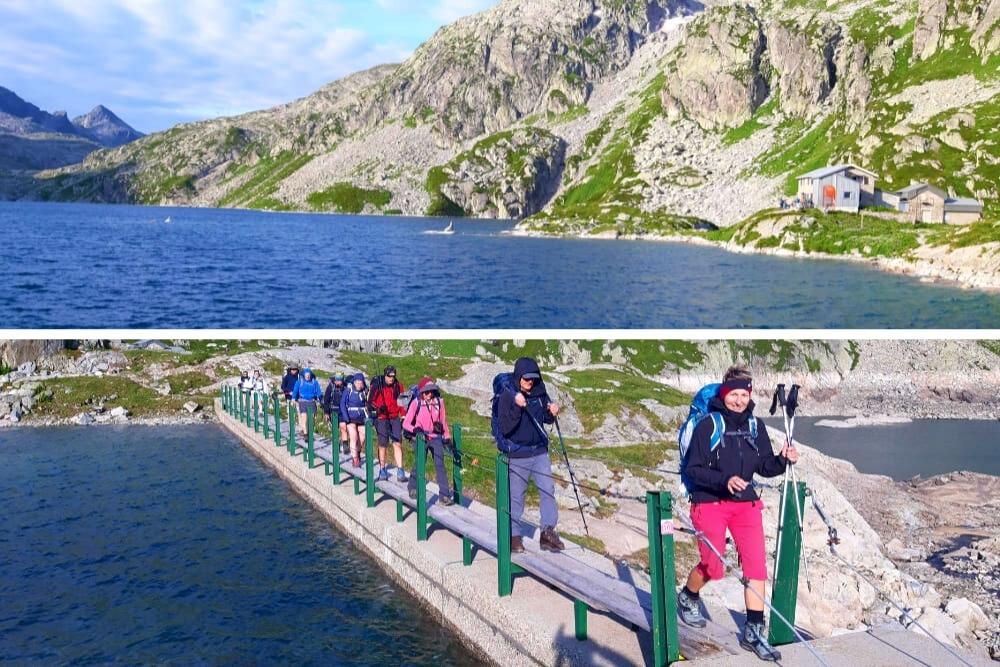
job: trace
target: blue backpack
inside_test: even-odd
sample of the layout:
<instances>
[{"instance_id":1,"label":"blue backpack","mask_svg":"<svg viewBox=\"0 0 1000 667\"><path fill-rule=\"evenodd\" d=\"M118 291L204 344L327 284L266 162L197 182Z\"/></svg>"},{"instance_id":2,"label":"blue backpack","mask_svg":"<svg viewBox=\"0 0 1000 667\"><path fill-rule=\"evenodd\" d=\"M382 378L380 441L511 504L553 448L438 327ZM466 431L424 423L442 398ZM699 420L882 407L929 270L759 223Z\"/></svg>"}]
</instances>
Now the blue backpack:
<instances>
[{"instance_id":1,"label":"blue backpack","mask_svg":"<svg viewBox=\"0 0 1000 667\"><path fill-rule=\"evenodd\" d=\"M714 452L721 443L725 430L725 424L722 414L717 412L709 412L709 402L718 395L721 383L712 383L704 386L694 395L690 407L688 416L681 426L678 435L678 441L680 456L680 488L683 495L688 496L695 485L686 475L687 454L695 431L700 422L707 417L713 421L713 429L710 439L710 452ZM756 441L758 427L756 417L749 420L749 436Z\"/></svg>"},{"instance_id":2,"label":"blue backpack","mask_svg":"<svg viewBox=\"0 0 1000 667\"><path fill-rule=\"evenodd\" d=\"M498 450L509 455L516 457L526 449L535 450L535 447L525 447L506 438L500 430L498 414L499 398L506 392L512 393L516 391L513 384L513 373L505 372L495 376L493 380L493 395L491 407L491 431L497 445ZM541 434L547 446L548 442L548 436L543 427L532 417L532 420Z\"/></svg>"}]
</instances>

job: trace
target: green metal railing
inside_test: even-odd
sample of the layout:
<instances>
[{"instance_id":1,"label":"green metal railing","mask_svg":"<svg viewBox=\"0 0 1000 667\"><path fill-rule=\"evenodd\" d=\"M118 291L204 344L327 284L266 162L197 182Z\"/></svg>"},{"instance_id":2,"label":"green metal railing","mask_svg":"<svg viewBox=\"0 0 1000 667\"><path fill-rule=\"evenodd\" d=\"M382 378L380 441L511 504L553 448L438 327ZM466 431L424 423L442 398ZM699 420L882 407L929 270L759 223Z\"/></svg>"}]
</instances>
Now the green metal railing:
<instances>
[{"instance_id":1,"label":"green metal railing","mask_svg":"<svg viewBox=\"0 0 1000 667\"><path fill-rule=\"evenodd\" d=\"M266 442L270 437L270 427L268 411L268 407L270 400L269 396L265 393L261 395L262 403L262 416L263 436Z\"/></svg>"},{"instance_id":2,"label":"green metal railing","mask_svg":"<svg viewBox=\"0 0 1000 667\"><path fill-rule=\"evenodd\" d=\"M779 619L773 611L777 611L794 626L796 610L802 535L799 516L804 517L805 508L806 486L802 481L795 484L783 484L779 512L784 505L784 518L777 534L779 556L774 577L771 602L773 610L770 616L769 631L769 641L776 646L795 642L796 638L791 628Z\"/></svg>"},{"instance_id":3,"label":"green metal railing","mask_svg":"<svg viewBox=\"0 0 1000 667\"><path fill-rule=\"evenodd\" d=\"M667 492L648 491L646 495L647 515L648 554L651 580L652 610L652 632L654 648L654 667L661 667L679 659L679 646L677 622L674 549L672 507L672 496Z\"/></svg>"},{"instance_id":4,"label":"green metal railing","mask_svg":"<svg viewBox=\"0 0 1000 667\"><path fill-rule=\"evenodd\" d=\"M672 495L664 491L650 491L646 493L649 569L651 578L653 659L654 667L664 667L680 659L676 598L676 576ZM783 486L781 504L784 508L784 521L777 534L780 550L774 578L769 640L776 646L796 641L793 631L775 615L774 610L794 624L796 607L802 536L799 517L804 516L807 487L802 482ZM273 410L268 414L269 399L265 394L259 406L256 393L252 401L239 387L224 385L221 389L222 408L234 418L260 433L261 414L265 441L272 435L277 446L286 445L291 456L298 454L295 429L297 415L292 402L288 402L288 436L283 444L281 430L281 408L278 396L273 397ZM505 597L512 594L514 577L526 571L513 562L511 550L510 481L509 459L500 452L496 458L496 501L498 580L498 596ZM426 486L427 442L423 433L416 437L415 483L417 488L416 511L418 541L427 541L432 520L428 515ZM368 419L365 423L365 448L364 479L367 508L376 505L374 424ZM462 469L463 427L453 425L453 498L460 508L463 498ZM339 441L339 419L334 414L331 419L331 463L324 463L326 475L332 473L334 485L342 484ZM310 469L315 466L315 412L307 412L306 443L302 453ZM575 637L581 641L587 638L588 605L582 600L574 599ZM463 534L463 565L472 564L474 542ZM405 520L406 505L397 499L397 521ZM354 474L354 493L360 496L362 479ZM268 425L273 414L273 429Z\"/></svg>"},{"instance_id":5,"label":"green metal railing","mask_svg":"<svg viewBox=\"0 0 1000 667\"><path fill-rule=\"evenodd\" d=\"M366 503L369 508L375 507L375 496L374 469L375 445L373 441L374 430L372 420L366 420L365 425L365 465Z\"/></svg>"}]
</instances>

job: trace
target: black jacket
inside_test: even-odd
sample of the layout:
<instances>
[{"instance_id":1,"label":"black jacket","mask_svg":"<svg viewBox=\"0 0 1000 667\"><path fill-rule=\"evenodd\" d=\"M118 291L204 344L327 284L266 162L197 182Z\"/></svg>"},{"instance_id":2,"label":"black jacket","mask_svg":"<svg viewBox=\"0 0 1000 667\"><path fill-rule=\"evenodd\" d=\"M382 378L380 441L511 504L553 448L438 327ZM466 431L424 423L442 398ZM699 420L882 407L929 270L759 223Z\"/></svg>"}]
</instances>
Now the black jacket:
<instances>
[{"instance_id":1,"label":"black jacket","mask_svg":"<svg viewBox=\"0 0 1000 667\"><path fill-rule=\"evenodd\" d=\"M282 379L281 385L281 389L284 394L286 399L290 398L296 382L299 376L298 374L294 375L286 372Z\"/></svg>"},{"instance_id":2,"label":"black jacket","mask_svg":"<svg viewBox=\"0 0 1000 667\"><path fill-rule=\"evenodd\" d=\"M335 382L331 380L328 384L325 390L322 403L323 412L329 417L335 411L339 412L340 401L343 393L344 385L336 386Z\"/></svg>"},{"instance_id":3,"label":"black jacket","mask_svg":"<svg viewBox=\"0 0 1000 667\"><path fill-rule=\"evenodd\" d=\"M519 406L513 401L519 390L521 376L527 373L541 373L537 363L532 359L525 357L515 363L512 380L513 391L507 391L500 395L497 408L500 430L503 436L516 446L507 454L514 458L534 456L547 450L548 438L542 429L542 424L552 424L556 419L549 411L548 407L550 402L544 384L540 379L535 382L530 393L525 396L527 403L525 409Z\"/></svg>"},{"instance_id":4,"label":"black jacket","mask_svg":"<svg viewBox=\"0 0 1000 667\"><path fill-rule=\"evenodd\" d=\"M686 474L695 486L690 490L692 503L716 502L720 500L753 501L759 499L755 490L751 485L738 494L731 494L727 487L728 480L735 475L751 483L755 473L764 477L774 477L785 473L786 459L775 455L764 422L758 422L756 440L750 438L749 419L757 419L753 414L753 401L743 413L734 413L726 408L721 398L713 398L709 405L709 411L722 413L726 429L721 442L714 452L710 450L710 441L713 429L713 420L706 418L699 423L693 434L685 468Z\"/></svg>"}]
</instances>

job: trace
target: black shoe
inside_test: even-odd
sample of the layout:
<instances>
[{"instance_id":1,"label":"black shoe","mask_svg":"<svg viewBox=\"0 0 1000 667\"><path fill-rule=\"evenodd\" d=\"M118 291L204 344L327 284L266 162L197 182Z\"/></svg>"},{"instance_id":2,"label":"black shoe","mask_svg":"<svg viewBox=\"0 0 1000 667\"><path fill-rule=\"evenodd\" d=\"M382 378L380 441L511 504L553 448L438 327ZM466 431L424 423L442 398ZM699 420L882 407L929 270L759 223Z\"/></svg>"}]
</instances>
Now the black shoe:
<instances>
[{"instance_id":1,"label":"black shoe","mask_svg":"<svg viewBox=\"0 0 1000 667\"><path fill-rule=\"evenodd\" d=\"M758 658L765 661L777 661L781 659L781 653L770 645L766 638L765 627L764 623L755 623L747 622L740 636L739 642L741 647L757 655Z\"/></svg>"},{"instance_id":2,"label":"black shoe","mask_svg":"<svg viewBox=\"0 0 1000 667\"><path fill-rule=\"evenodd\" d=\"M408 488L408 494L410 498L410 499L415 500L417 499L417 490L414 486L414 488Z\"/></svg>"},{"instance_id":3,"label":"black shoe","mask_svg":"<svg viewBox=\"0 0 1000 667\"><path fill-rule=\"evenodd\" d=\"M524 553L523 539L521 536L511 536L511 553Z\"/></svg>"},{"instance_id":4,"label":"black shoe","mask_svg":"<svg viewBox=\"0 0 1000 667\"><path fill-rule=\"evenodd\" d=\"M442 494L444 495L439 495L438 504L445 506L450 506L455 504L451 494Z\"/></svg>"},{"instance_id":5,"label":"black shoe","mask_svg":"<svg viewBox=\"0 0 1000 667\"><path fill-rule=\"evenodd\" d=\"M552 552L560 552L566 547L555 531L553 527L548 527L542 530L539 542L540 547L544 550Z\"/></svg>"},{"instance_id":6,"label":"black shoe","mask_svg":"<svg viewBox=\"0 0 1000 667\"><path fill-rule=\"evenodd\" d=\"M341 445L341 450L344 455L349 455L350 453L350 448L348 443L346 442L342 442Z\"/></svg>"}]
</instances>

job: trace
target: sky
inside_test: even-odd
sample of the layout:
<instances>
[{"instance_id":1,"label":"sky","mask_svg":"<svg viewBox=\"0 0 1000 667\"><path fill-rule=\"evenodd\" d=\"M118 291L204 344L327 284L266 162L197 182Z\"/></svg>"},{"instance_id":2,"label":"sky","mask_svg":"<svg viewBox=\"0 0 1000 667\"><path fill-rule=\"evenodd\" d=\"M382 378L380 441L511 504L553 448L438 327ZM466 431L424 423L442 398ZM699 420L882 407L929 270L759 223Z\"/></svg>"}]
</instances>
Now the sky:
<instances>
[{"instance_id":1,"label":"sky","mask_svg":"<svg viewBox=\"0 0 1000 667\"><path fill-rule=\"evenodd\" d=\"M163 130L178 123L265 108L301 97L340 77L381 63L402 62L440 26L497 4L497 0L215 0L0 0L0 85L47 111L66 110L72 119L102 103L142 133Z\"/></svg>"}]
</instances>

